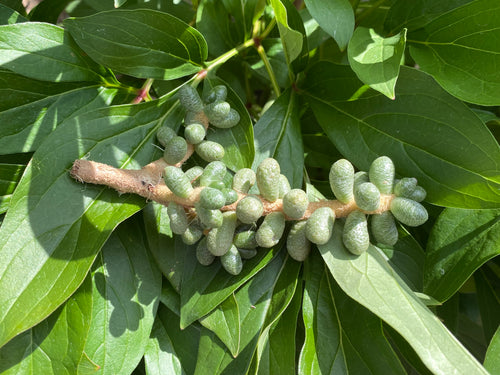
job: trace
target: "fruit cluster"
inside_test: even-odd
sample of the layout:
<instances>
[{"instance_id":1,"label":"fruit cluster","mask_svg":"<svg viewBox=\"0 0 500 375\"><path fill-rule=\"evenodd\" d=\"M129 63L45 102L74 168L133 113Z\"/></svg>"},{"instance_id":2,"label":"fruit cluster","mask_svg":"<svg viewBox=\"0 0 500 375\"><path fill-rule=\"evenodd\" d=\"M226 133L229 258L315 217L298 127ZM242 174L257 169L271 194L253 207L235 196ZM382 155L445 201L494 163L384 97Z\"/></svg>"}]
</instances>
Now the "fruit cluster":
<instances>
[{"instance_id":1,"label":"fruit cluster","mask_svg":"<svg viewBox=\"0 0 500 375\"><path fill-rule=\"evenodd\" d=\"M180 200L170 202L167 209L172 232L182 236L182 240L189 245L197 244L196 255L199 262L204 265L210 265L218 256L225 271L237 276L242 270L243 260L255 256L258 248L270 248L278 244L286 230L286 221L294 221L287 235L286 246L291 257L299 261L305 260L311 249L311 243L321 245L330 241L335 220L345 220L342 238L346 248L353 254L360 254L368 249L370 242L370 233L375 242L392 246L398 241L398 232L395 219L406 225L415 226L423 224L428 218L427 211L420 203L427 194L414 178L395 179L395 168L391 159L385 156L375 159L368 172L355 172L353 165L345 159L339 160L332 165L329 176L331 188L341 206L348 207L346 218L337 218L335 206L326 201L311 205L306 193L300 189L292 189L286 177L280 171L280 167L276 159L268 158L262 161L255 171L246 167L232 174L221 160L225 151L220 144L204 140L208 124L222 128L234 126L239 122L239 116L226 101L227 89L223 86L215 86L203 101L195 89L186 85L179 93L179 99L186 110L184 138L177 136L170 128L162 127L157 134L158 140L165 148L164 159L169 164L164 171L164 183ZM176 166L186 155L188 144L194 145L195 151L208 163L204 168L196 166L185 171ZM382 199L390 201L389 210L379 209ZM232 175L230 187L223 183L227 175ZM370 216L370 230L367 217Z\"/></svg>"}]
</instances>

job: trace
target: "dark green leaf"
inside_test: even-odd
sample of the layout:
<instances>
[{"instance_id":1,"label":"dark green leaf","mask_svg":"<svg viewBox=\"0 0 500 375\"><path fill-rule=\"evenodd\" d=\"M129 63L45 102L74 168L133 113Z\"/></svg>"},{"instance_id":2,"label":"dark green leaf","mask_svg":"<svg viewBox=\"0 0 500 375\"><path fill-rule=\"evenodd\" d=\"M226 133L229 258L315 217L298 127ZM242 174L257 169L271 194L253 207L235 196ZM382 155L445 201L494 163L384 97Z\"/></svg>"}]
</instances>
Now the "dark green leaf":
<instances>
[{"instance_id":1,"label":"dark green leaf","mask_svg":"<svg viewBox=\"0 0 500 375\"><path fill-rule=\"evenodd\" d=\"M47 81L59 82L68 81L100 81L101 77L93 71L85 59L80 55L81 51L74 44L66 31L60 27L54 25L41 23L27 23L0 26L0 66L27 77Z\"/></svg>"},{"instance_id":2,"label":"dark green leaf","mask_svg":"<svg viewBox=\"0 0 500 375\"><path fill-rule=\"evenodd\" d=\"M305 30L307 37L309 50L313 50L320 46L324 42L331 37L320 27L320 26L316 20L312 17L308 9L306 8L300 10L300 14L303 21Z\"/></svg>"},{"instance_id":3,"label":"dark green leaf","mask_svg":"<svg viewBox=\"0 0 500 375\"><path fill-rule=\"evenodd\" d=\"M5 212L9 207L12 195L17 185L26 166L21 164L12 164L0 163L0 214Z\"/></svg>"},{"instance_id":4,"label":"dark green leaf","mask_svg":"<svg viewBox=\"0 0 500 375\"><path fill-rule=\"evenodd\" d=\"M182 20L187 23L189 23L195 18L195 13L193 5L188 3L184 1L172 0L138 0L134 1L129 1L124 4L123 8L128 9L151 9L161 11L161 12L168 13Z\"/></svg>"},{"instance_id":5,"label":"dark green leaf","mask_svg":"<svg viewBox=\"0 0 500 375\"><path fill-rule=\"evenodd\" d=\"M390 37L385 38L376 33L375 29L370 29L363 27L357 27L348 45L348 56L351 67L362 82L368 85L391 99L395 99L395 85L399 74L400 66L405 48L406 36L406 28L400 33Z\"/></svg>"},{"instance_id":6,"label":"dark green leaf","mask_svg":"<svg viewBox=\"0 0 500 375\"><path fill-rule=\"evenodd\" d=\"M14 10L2 4L0 4L0 25L8 25L18 23L26 22L29 20L20 14Z\"/></svg>"},{"instance_id":7,"label":"dark green leaf","mask_svg":"<svg viewBox=\"0 0 500 375\"><path fill-rule=\"evenodd\" d=\"M289 66L294 73L298 73L304 69L307 64L308 56L308 52L307 39L303 22L297 10L292 3L287 0L271 0L271 4L274 10L275 16L277 21L281 39L282 41L286 59Z\"/></svg>"},{"instance_id":8,"label":"dark green leaf","mask_svg":"<svg viewBox=\"0 0 500 375\"><path fill-rule=\"evenodd\" d=\"M500 374L500 326L496 332L491 341L488 347L484 364L485 368L492 374Z\"/></svg>"},{"instance_id":9,"label":"dark green leaf","mask_svg":"<svg viewBox=\"0 0 500 375\"><path fill-rule=\"evenodd\" d=\"M480 310L482 325L486 342L490 342L500 324L500 278L492 271L487 267L483 267L473 274L476 287L479 308Z\"/></svg>"},{"instance_id":10,"label":"dark green leaf","mask_svg":"<svg viewBox=\"0 0 500 375\"><path fill-rule=\"evenodd\" d=\"M42 0L30 13L30 21L35 21L46 22L56 24L62 12L66 7L71 0Z\"/></svg>"},{"instance_id":11,"label":"dark green leaf","mask_svg":"<svg viewBox=\"0 0 500 375\"><path fill-rule=\"evenodd\" d=\"M101 368L103 374L128 374L137 366L144 353L152 328L161 290L161 275L147 250L141 233L140 222L136 219L127 221L119 226L111 236L102 249L92 270L93 287L93 298L91 323L85 345L85 352L89 359Z\"/></svg>"},{"instance_id":12,"label":"dark green leaf","mask_svg":"<svg viewBox=\"0 0 500 375\"><path fill-rule=\"evenodd\" d=\"M321 27L325 31L333 38L334 38L341 50L345 49L353 33L355 24L354 13L351 5L348 0L331 0L326 2L321 0L305 0L306 6L311 14Z\"/></svg>"},{"instance_id":13,"label":"dark green leaf","mask_svg":"<svg viewBox=\"0 0 500 375\"><path fill-rule=\"evenodd\" d=\"M202 65L207 57L207 46L203 37L199 32L182 21L166 13L143 9L141 10L115 10L103 12L85 18L71 18L64 21L65 26L82 49L95 61L119 72L141 78L172 79L195 73L202 69Z\"/></svg>"},{"instance_id":14,"label":"dark green leaf","mask_svg":"<svg viewBox=\"0 0 500 375\"><path fill-rule=\"evenodd\" d=\"M70 297L66 303L45 320L29 330L16 337L0 350L0 372L5 375L12 375L16 374L31 375L45 374L49 375L70 374L76 374L79 363L86 362L84 351L85 342L90 324L90 317L92 306L92 287L90 278L87 278L74 295Z\"/></svg>"},{"instance_id":15,"label":"dark green leaf","mask_svg":"<svg viewBox=\"0 0 500 375\"><path fill-rule=\"evenodd\" d=\"M433 75L439 84L452 94L462 100L481 105L500 105L500 72L497 68L500 64L500 43L497 42L500 37L500 3L496 0L477 0L440 16L421 29L409 34L408 39L411 54L421 69Z\"/></svg>"},{"instance_id":16,"label":"dark green leaf","mask_svg":"<svg viewBox=\"0 0 500 375\"><path fill-rule=\"evenodd\" d=\"M2 5L3 5L14 10L23 16L26 17L26 13L25 8L22 2L22 0L2 0Z\"/></svg>"},{"instance_id":17,"label":"dark green leaf","mask_svg":"<svg viewBox=\"0 0 500 375\"><path fill-rule=\"evenodd\" d=\"M396 100L391 100L363 85L348 67L325 62L317 64L308 72L305 87L307 97L320 124L340 152L361 170L367 170L376 156L387 155L393 159L398 174L417 178L419 182L428 192L427 200L438 205L468 208L489 208L498 207L500 200L500 147L487 128L469 108L443 90L426 74L414 69L402 67L396 88Z\"/></svg>"},{"instance_id":18,"label":"dark green leaf","mask_svg":"<svg viewBox=\"0 0 500 375\"><path fill-rule=\"evenodd\" d=\"M499 243L500 239L500 210L472 210L446 209L437 220L431 232L426 251L426 266L424 276L424 292L440 301L444 301L452 296L479 267L487 261L500 253Z\"/></svg>"},{"instance_id":19,"label":"dark green leaf","mask_svg":"<svg viewBox=\"0 0 500 375\"><path fill-rule=\"evenodd\" d=\"M128 194L121 196L112 189L94 186L83 186L70 177L68 172L74 160L85 157L112 165L137 169L153 160L158 151L152 145L160 117L173 110L170 102L154 101L145 104L119 106L99 109L74 118L57 128L37 150L13 196L10 208L0 229L0 345L4 344L14 336L39 322L51 313L76 290L84 278L99 250L116 226L144 206L145 199Z\"/></svg>"},{"instance_id":20,"label":"dark green leaf","mask_svg":"<svg viewBox=\"0 0 500 375\"><path fill-rule=\"evenodd\" d=\"M301 188L303 183L304 154L301 136L297 96L293 90L289 89L280 96L264 114L254 126L256 155L253 162L252 168L255 170L260 163L266 158L275 158L279 162L282 174L286 175L290 183L293 188Z\"/></svg>"},{"instance_id":21,"label":"dark green leaf","mask_svg":"<svg viewBox=\"0 0 500 375\"><path fill-rule=\"evenodd\" d=\"M342 241L342 223L336 223L331 240L325 245L318 246L320 251L331 273L344 292L349 296L378 316L391 326L406 339L429 369L436 374L488 374L476 360L456 339L435 316L397 275L386 261L379 249L371 245L367 252L359 256L352 255L344 247Z\"/></svg>"}]
</instances>

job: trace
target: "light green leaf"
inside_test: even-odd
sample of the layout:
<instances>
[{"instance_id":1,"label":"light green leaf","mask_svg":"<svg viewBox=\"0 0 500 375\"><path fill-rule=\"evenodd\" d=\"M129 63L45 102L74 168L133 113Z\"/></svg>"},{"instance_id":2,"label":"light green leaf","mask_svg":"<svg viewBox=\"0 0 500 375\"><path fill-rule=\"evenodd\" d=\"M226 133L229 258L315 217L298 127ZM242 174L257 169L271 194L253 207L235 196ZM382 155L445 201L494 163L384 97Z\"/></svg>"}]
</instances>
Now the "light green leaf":
<instances>
[{"instance_id":1,"label":"light green leaf","mask_svg":"<svg viewBox=\"0 0 500 375\"><path fill-rule=\"evenodd\" d=\"M111 189L98 186L83 186L70 177L68 172L74 160L84 157L112 165L137 169L153 160L159 151L153 146L156 129L160 126L158 119L172 109L171 102L154 101L145 104L120 106L98 109L72 119L58 127L38 149L23 176L12 198L11 205L0 230L0 346L4 344L17 334L38 323L51 313L73 293L82 282L99 250L116 226L144 206L145 199L129 194L121 196Z\"/></svg>"},{"instance_id":2,"label":"light green leaf","mask_svg":"<svg viewBox=\"0 0 500 375\"><path fill-rule=\"evenodd\" d=\"M255 170L260 163L266 158L275 158L279 162L281 171L288 179L293 188L301 188L303 183L304 154L300 129L300 124L298 110L298 102L296 94L293 90L289 89L280 96L264 114L254 126L254 138L256 153L252 167Z\"/></svg>"},{"instance_id":3,"label":"light green leaf","mask_svg":"<svg viewBox=\"0 0 500 375\"><path fill-rule=\"evenodd\" d=\"M80 47L95 61L119 72L141 78L173 79L185 76L200 71L207 56L207 45L202 35L196 30L177 18L166 13L146 9L132 10L125 10L120 9L98 13L87 17L65 19L64 24Z\"/></svg>"},{"instance_id":4,"label":"light green leaf","mask_svg":"<svg viewBox=\"0 0 500 375\"><path fill-rule=\"evenodd\" d=\"M424 27L408 35L408 42L410 46L410 53L421 69L433 75L439 84L453 95L462 100L473 103L487 106L500 105L500 72L497 68L500 64L500 16L500 3L496 0L477 0L446 13L435 19Z\"/></svg>"},{"instance_id":5,"label":"light green leaf","mask_svg":"<svg viewBox=\"0 0 500 375\"><path fill-rule=\"evenodd\" d=\"M357 27L348 46L348 56L351 67L357 75L359 79L372 88L382 93L390 99L395 99L395 87L399 72L405 48L406 34L406 28L400 33L387 38L380 36L375 30L362 27Z\"/></svg>"},{"instance_id":6,"label":"light green leaf","mask_svg":"<svg viewBox=\"0 0 500 375\"><path fill-rule=\"evenodd\" d=\"M437 205L466 208L496 208L500 203L500 147L488 129L467 106L447 93L426 74L414 69L402 67L396 88L396 100L391 100L363 85L349 67L322 62L313 66L308 72L304 85L305 93L320 124L330 139L341 153L361 170L368 170L371 163L378 156L387 155L395 162L397 175L415 177L428 193L426 200Z\"/></svg>"},{"instance_id":7,"label":"light green leaf","mask_svg":"<svg viewBox=\"0 0 500 375\"><path fill-rule=\"evenodd\" d=\"M500 374L500 326L496 332L491 341L489 345L486 353L486 357L484 363L484 367L492 374Z\"/></svg>"},{"instance_id":8,"label":"light green leaf","mask_svg":"<svg viewBox=\"0 0 500 375\"><path fill-rule=\"evenodd\" d=\"M351 5L348 0L332 0L328 1L316 0L306 0L305 3L310 13L316 20L323 30L327 32L337 43L340 49L344 50L353 34L355 23L354 12Z\"/></svg>"},{"instance_id":9,"label":"light green leaf","mask_svg":"<svg viewBox=\"0 0 500 375\"><path fill-rule=\"evenodd\" d=\"M93 292L93 299L90 329L85 344L85 353L89 359L100 367L102 374L127 374L132 372L143 356L152 328L161 291L161 275L146 248L138 219L132 219L121 224L113 233L98 256L92 270Z\"/></svg>"},{"instance_id":10,"label":"light green leaf","mask_svg":"<svg viewBox=\"0 0 500 375\"><path fill-rule=\"evenodd\" d=\"M14 10L2 4L0 4L0 25L8 25L18 23L26 22L29 20Z\"/></svg>"},{"instance_id":11,"label":"light green leaf","mask_svg":"<svg viewBox=\"0 0 500 375\"><path fill-rule=\"evenodd\" d=\"M17 185L26 166L21 164L14 164L0 163L0 214L6 212L10 204L11 199L14 191Z\"/></svg>"},{"instance_id":12,"label":"light green leaf","mask_svg":"<svg viewBox=\"0 0 500 375\"><path fill-rule=\"evenodd\" d=\"M318 247L329 270L343 291L349 296L378 316L391 326L406 339L429 369L436 374L488 374L476 360L458 341L395 273L377 248L371 245L367 252L359 256L352 255L344 247L342 241L342 223L336 223L331 240L326 244Z\"/></svg>"},{"instance_id":13,"label":"light green leaf","mask_svg":"<svg viewBox=\"0 0 500 375\"><path fill-rule=\"evenodd\" d=\"M451 297L482 264L500 254L500 210L474 210L446 209L439 217L433 227L428 240L426 252L426 266L424 276L424 292L442 302Z\"/></svg>"},{"instance_id":14,"label":"light green leaf","mask_svg":"<svg viewBox=\"0 0 500 375\"><path fill-rule=\"evenodd\" d=\"M30 22L0 26L0 66L27 77L40 80L57 82L70 81L101 81L101 77L93 71L86 60L81 56L81 52L71 39L66 31L60 27L50 24Z\"/></svg>"}]
</instances>

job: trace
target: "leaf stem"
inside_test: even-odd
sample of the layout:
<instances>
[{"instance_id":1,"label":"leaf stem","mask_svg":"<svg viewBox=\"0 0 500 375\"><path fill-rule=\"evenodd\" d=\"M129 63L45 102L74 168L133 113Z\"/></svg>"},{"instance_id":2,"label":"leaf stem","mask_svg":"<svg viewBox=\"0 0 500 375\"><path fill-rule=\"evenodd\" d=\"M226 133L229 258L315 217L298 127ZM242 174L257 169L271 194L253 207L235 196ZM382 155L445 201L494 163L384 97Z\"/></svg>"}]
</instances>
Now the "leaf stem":
<instances>
[{"instance_id":1,"label":"leaf stem","mask_svg":"<svg viewBox=\"0 0 500 375\"><path fill-rule=\"evenodd\" d=\"M250 39L238 46L228 51L210 62L207 62L207 65L206 72L209 72L215 69L219 66L223 64L233 57L240 53L243 50L254 45L255 43L254 39Z\"/></svg>"},{"instance_id":2,"label":"leaf stem","mask_svg":"<svg viewBox=\"0 0 500 375\"><path fill-rule=\"evenodd\" d=\"M264 47L259 43L258 47L256 48L259 55L263 63L271 81L276 97L279 97L281 93L280 88L275 75L272 67L266 54Z\"/></svg>"},{"instance_id":3,"label":"leaf stem","mask_svg":"<svg viewBox=\"0 0 500 375\"><path fill-rule=\"evenodd\" d=\"M149 92L153 82L155 80L150 78L145 81L145 82L142 87L138 91L138 95L134 99L131 104L137 104L143 101L151 101L151 96L150 98Z\"/></svg>"}]
</instances>

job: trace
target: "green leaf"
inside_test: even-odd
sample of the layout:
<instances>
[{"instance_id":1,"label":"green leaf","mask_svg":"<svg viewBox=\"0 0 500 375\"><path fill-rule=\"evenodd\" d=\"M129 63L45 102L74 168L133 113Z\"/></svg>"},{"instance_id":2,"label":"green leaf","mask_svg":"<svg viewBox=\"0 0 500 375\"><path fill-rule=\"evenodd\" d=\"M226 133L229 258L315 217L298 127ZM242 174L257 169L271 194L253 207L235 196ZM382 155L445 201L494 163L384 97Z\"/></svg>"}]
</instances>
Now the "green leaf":
<instances>
[{"instance_id":1,"label":"green leaf","mask_svg":"<svg viewBox=\"0 0 500 375\"><path fill-rule=\"evenodd\" d=\"M500 63L500 44L496 42L500 37L500 3L495 0L477 0L447 13L435 19L424 27L408 35L408 43L410 43L410 53L421 69L433 75L438 83L453 95L462 100L481 105L500 105L500 71L496 68Z\"/></svg>"},{"instance_id":2,"label":"green leaf","mask_svg":"<svg viewBox=\"0 0 500 375\"><path fill-rule=\"evenodd\" d=\"M201 319L200 322L203 326L216 334L217 336L231 352L234 357L238 356L240 340L240 327L239 310L236 298L232 293L228 298L219 305L209 314Z\"/></svg>"},{"instance_id":3,"label":"green leaf","mask_svg":"<svg viewBox=\"0 0 500 375\"><path fill-rule=\"evenodd\" d=\"M487 267L483 267L473 274L476 287L479 308L481 315L481 322L486 342L490 342L500 324L500 294L498 287L500 284L500 277Z\"/></svg>"},{"instance_id":4,"label":"green leaf","mask_svg":"<svg viewBox=\"0 0 500 375\"><path fill-rule=\"evenodd\" d=\"M388 264L378 248L371 245L367 252L359 256L352 255L344 247L342 241L342 223L336 223L331 240L326 244L318 247L329 270L339 285L346 294L378 316L391 326L406 339L429 369L436 374L488 374L476 360L457 340L397 275Z\"/></svg>"},{"instance_id":5,"label":"green leaf","mask_svg":"<svg viewBox=\"0 0 500 375\"><path fill-rule=\"evenodd\" d=\"M281 40L278 38L269 38L269 37L261 41L262 46L264 49L267 57L272 68L277 82L280 87L286 87L290 85L290 78L288 66L285 57ZM250 51L247 57L247 60L251 67L264 83L269 80L269 74L261 58L256 51Z\"/></svg>"},{"instance_id":6,"label":"green leaf","mask_svg":"<svg viewBox=\"0 0 500 375\"><path fill-rule=\"evenodd\" d=\"M0 214L6 212L10 205L11 198L14 191L17 185L26 166L21 164L12 164L0 163Z\"/></svg>"},{"instance_id":7,"label":"green leaf","mask_svg":"<svg viewBox=\"0 0 500 375\"><path fill-rule=\"evenodd\" d=\"M304 69L307 64L308 56L308 52L307 39L303 22L297 10L292 3L287 0L271 0L271 4L274 10L287 62L293 72L298 73Z\"/></svg>"},{"instance_id":8,"label":"green leaf","mask_svg":"<svg viewBox=\"0 0 500 375\"><path fill-rule=\"evenodd\" d=\"M492 374L496 374L500 373L500 326L496 332L491 341L486 353L486 357L484 363L484 367Z\"/></svg>"},{"instance_id":9,"label":"green leaf","mask_svg":"<svg viewBox=\"0 0 500 375\"><path fill-rule=\"evenodd\" d=\"M177 18L166 13L150 10L119 10L102 12L87 17L65 19L64 24L80 47L93 59L99 63L119 72L140 78L173 79L185 76L200 71L207 56L207 45L202 35L196 30Z\"/></svg>"},{"instance_id":10,"label":"green leaf","mask_svg":"<svg viewBox=\"0 0 500 375\"><path fill-rule=\"evenodd\" d=\"M23 176L12 198L11 205L0 230L0 347L19 333L43 320L71 295L82 282L99 250L116 226L144 206L145 199L129 194L120 196L116 191L98 186L82 186L68 175L74 160L84 157L115 166L138 168L150 162L159 152L152 146L156 130L160 125L158 119L172 110L172 103L163 101L153 101L145 104L117 106L99 109L71 119L56 129L38 149Z\"/></svg>"},{"instance_id":11,"label":"green leaf","mask_svg":"<svg viewBox=\"0 0 500 375\"><path fill-rule=\"evenodd\" d=\"M340 152L361 170L368 170L371 163L378 156L387 155L394 161L398 175L415 177L428 193L426 200L437 205L467 208L496 208L500 202L500 147L487 128L469 108L440 88L431 77L415 69L402 67L396 88L396 100L391 100L363 85L348 67L324 62L315 65L309 70L305 82L305 93L320 124L328 136Z\"/></svg>"},{"instance_id":12,"label":"green leaf","mask_svg":"<svg viewBox=\"0 0 500 375\"><path fill-rule=\"evenodd\" d=\"M216 77L208 77L204 82L204 92L208 91L213 87L219 85L226 85L228 93L226 100L240 115L240 122L234 127L227 129L218 129L215 131L209 131L206 139L217 142L223 146L225 150L223 161L229 169L236 171L243 168L251 166L254 158L254 137L252 121L244 104L236 93L232 89L229 85L222 80Z\"/></svg>"},{"instance_id":13,"label":"green leaf","mask_svg":"<svg viewBox=\"0 0 500 375\"><path fill-rule=\"evenodd\" d=\"M348 0L331 0L326 2L319 0L305 0L305 3L310 13L320 26L325 31L336 41L340 49L344 50L349 42L354 30L355 22L354 12L351 5Z\"/></svg>"},{"instance_id":14,"label":"green leaf","mask_svg":"<svg viewBox=\"0 0 500 375\"><path fill-rule=\"evenodd\" d=\"M361 81L391 99L395 99L395 87L399 72L405 48L406 36L406 28L400 33L387 38L380 36L374 29L362 27L357 27L348 46L348 56L351 67Z\"/></svg>"},{"instance_id":15,"label":"green leaf","mask_svg":"<svg viewBox=\"0 0 500 375\"><path fill-rule=\"evenodd\" d=\"M424 292L441 301L445 301L453 295L480 266L500 253L498 244L500 240L500 210L474 210L446 209L439 217L433 227L428 240L426 252L426 266L424 276Z\"/></svg>"},{"instance_id":16,"label":"green leaf","mask_svg":"<svg viewBox=\"0 0 500 375\"><path fill-rule=\"evenodd\" d=\"M30 21L35 21L46 22L56 24L62 12L64 11L70 0L45 0L36 5L36 6L30 13Z\"/></svg>"},{"instance_id":17,"label":"green leaf","mask_svg":"<svg viewBox=\"0 0 500 375\"><path fill-rule=\"evenodd\" d=\"M266 158L275 158L279 162L282 174L286 175L292 187L297 188L302 187L303 181L304 154L300 128L298 104L297 96L293 90L289 89L280 96L264 114L254 126L254 138L256 153L252 167L255 170L260 163Z\"/></svg>"},{"instance_id":18,"label":"green leaf","mask_svg":"<svg viewBox=\"0 0 500 375\"><path fill-rule=\"evenodd\" d=\"M90 324L90 314L92 306L92 286L90 278L86 278L78 290L56 311L48 318L29 330L17 336L0 350L0 372L5 375L17 374L32 375L42 374L55 375L69 373L76 374L79 362L83 361L85 341Z\"/></svg>"},{"instance_id":19,"label":"green leaf","mask_svg":"<svg viewBox=\"0 0 500 375\"><path fill-rule=\"evenodd\" d=\"M91 68L86 60L81 56L81 52L71 39L66 31L60 27L43 23L27 22L17 24L0 26L0 66L27 77L40 80L57 82L72 81L101 81L101 77Z\"/></svg>"},{"instance_id":20,"label":"green leaf","mask_svg":"<svg viewBox=\"0 0 500 375\"><path fill-rule=\"evenodd\" d=\"M18 23L26 22L29 20L23 16L19 13L12 9L2 4L0 4L0 25L8 25Z\"/></svg>"},{"instance_id":21,"label":"green leaf","mask_svg":"<svg viewBox=\"0 0 500 375\"><path fill-rule=\"evenodd\" d=\"M103 374L113 374L130 373L137 366L143 355L151 332L161 291L161 275L148 252L141 234L140 222L136 219L126 221L115 230L99 254L91 272L93 283L93 298L91 323L85 346L85 352L89 359L100 367Z\"/></svg>"}]
</instances>

